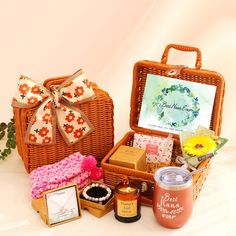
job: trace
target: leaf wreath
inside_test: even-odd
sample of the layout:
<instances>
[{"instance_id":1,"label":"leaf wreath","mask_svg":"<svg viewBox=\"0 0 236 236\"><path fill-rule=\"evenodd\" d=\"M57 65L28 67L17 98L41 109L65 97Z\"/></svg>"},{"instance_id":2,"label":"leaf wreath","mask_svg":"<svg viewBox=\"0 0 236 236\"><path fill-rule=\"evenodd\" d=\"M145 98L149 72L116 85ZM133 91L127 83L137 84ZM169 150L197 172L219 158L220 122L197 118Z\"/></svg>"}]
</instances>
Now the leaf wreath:
<instances>
[{"instance_id":1,"label":"leaf wreath","mask_svg":"<svg viewBox=\"0 0 236 236\"><path fill-rule=\"evenodd\" d=\"M0 123L0 140L2 140L5 136L7 133L7 140L5 146L6 147L2 150L0 150L0 161L1 159L3 160L10 154L11 154L12 149L15 149L16 147L16 141L15 130L15 126L14 119L11 119L9 123L8 124L4 123L5 122Z\"/></svg>"},{"instance_id":2,"label":"leaf wreath","mask_svg":"<svg viewBox=\"0 0 236 236\"><path fill-rule=\"evenodd\" d=\"M185 126L193 121L199 114L200 109L198 105L199 105L198 97L195 97L193 93L191 92L189 88L184 86L180 84L176 85L173 85L168 88L164 88L161 90L161 94L159 94L156 98L156 102L157 110L158 117L160 121L162 120L163 122L163 118L165 115L163 107L160 105L170 93L176 91L182 94L185 94L191 99L192 103L192 111L182 120L178 122L169 121L165 122L165 124L175 128L183 126Z\"/></svg>"}]
</instances>

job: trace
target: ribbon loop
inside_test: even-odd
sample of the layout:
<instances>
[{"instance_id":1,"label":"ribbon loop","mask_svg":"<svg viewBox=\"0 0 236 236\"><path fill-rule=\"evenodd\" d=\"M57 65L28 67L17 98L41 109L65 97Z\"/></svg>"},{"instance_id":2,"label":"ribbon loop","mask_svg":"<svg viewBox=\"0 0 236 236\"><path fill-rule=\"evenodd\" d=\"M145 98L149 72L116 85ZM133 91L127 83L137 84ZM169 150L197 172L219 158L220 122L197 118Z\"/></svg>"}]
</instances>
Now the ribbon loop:
<instances>
[{"instance_id":1,"label":"ribbon loop","mask_svg":"<svg viewBox=\"0 0 236 236\"><path fill-rule=\"evenodd\" d=\"M23 108L39 107L37 109L31 118L27 130L26 139L26 143L35 144L55 144L56 128L56 124L65 141L69 145L74 144L91 132L93 131L93 127L84 113L72 105L88 101L95 97L94 92L81 69L66 80L59 86L53 87L51 92L41 85L26 77L21 77L18 84L16 96L14 96L12 106Z\"/></svg>"}]
</instances>

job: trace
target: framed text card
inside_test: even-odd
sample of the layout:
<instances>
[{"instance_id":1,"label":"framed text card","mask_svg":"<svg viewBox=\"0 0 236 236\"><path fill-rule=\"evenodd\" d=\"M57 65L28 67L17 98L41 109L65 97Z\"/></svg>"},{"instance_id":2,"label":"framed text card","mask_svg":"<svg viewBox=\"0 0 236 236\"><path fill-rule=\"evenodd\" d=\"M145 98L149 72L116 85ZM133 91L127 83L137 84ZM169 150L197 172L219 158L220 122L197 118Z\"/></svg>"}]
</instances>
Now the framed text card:
<instances>
[{"instance_id":1,"label":"framed text card","mask_svg":"<svg viewBox=\"0 0 236 236\"><path fill-rule=\"evenodd\" d=\"M47 215L47 222L49 226L53 226L60 223L64 223L81 217L81 211L77 190L77 186L75 185L70 185L68 186L51 190L44 193L45 203L46 201Z\"/></svg>"}]
</instances>

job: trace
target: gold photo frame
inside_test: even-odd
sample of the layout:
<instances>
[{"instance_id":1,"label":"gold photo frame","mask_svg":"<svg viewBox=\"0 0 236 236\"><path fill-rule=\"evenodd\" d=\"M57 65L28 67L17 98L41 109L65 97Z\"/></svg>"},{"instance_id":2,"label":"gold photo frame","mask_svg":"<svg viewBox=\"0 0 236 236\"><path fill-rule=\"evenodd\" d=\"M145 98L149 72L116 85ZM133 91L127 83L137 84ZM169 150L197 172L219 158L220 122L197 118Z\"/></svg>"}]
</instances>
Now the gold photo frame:
<instances>
[{"instance_id":1,"label":"gold photo frame","mask_svg":"<svg viewBox=\"0 0 236 236\"><path fill-rule=\"evenodd\" d=\"M50 190L44 192L43 197L39 199L33 199L32 204L33 208L38 212L45 223L50 227L51 227L71 221L81 218L82 214L81 211L81 207L80 200L76 184L72 184L66 186Z\"/></svg>"}]
</instances>

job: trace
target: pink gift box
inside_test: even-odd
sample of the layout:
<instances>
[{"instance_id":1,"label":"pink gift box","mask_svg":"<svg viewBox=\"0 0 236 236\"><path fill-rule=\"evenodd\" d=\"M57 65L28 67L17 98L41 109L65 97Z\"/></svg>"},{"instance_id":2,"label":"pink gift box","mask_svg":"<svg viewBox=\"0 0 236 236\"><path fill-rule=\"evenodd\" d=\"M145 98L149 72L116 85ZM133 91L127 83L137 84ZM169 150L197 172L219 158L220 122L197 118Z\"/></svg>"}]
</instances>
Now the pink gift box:
<instances>
[{"instance_id":1,"label":"pink gift box","mask_svg":"<svg viewBox=\"0 0 236 236\"><path fill-rule=\"evenodd\" d=\"M135 133L134 136L133 146L141 149L145 149L146 151L146 162L149 163L154 163L156 164L161 163L170 164L171 160L172 153L173 147L173 140L170 135L167 138L156 136L143 135L141 134Z\"/></svg>"}]
</instances>

